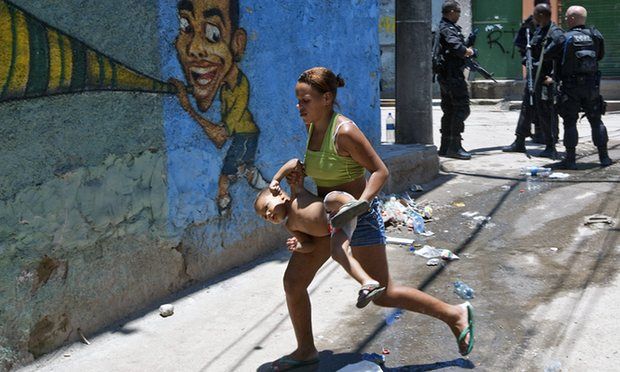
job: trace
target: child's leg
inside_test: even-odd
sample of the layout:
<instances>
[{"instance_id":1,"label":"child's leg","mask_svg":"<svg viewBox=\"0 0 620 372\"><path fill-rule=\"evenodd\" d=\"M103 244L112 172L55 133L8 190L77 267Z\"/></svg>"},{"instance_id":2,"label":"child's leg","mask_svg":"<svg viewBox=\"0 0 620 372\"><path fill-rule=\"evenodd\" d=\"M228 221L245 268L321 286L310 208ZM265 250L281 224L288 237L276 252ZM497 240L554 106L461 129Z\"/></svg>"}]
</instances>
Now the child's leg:
<instances>
[{"instance_id":1,"label":"child's leg","mask_svg":"<svg viewBox=\"0 0 620 372\"><path fill-rule=\"evenodd\" d=\"M373 283L379 283L370 277L363 269L357 260L353 257L349 251L349 238L344 230L340 229L331 235L331 257L342 266L345 270L351 276L362 285Z\"/></svg>"},{"instance_id":2,"label":"child's leg","mask_svg":"<svg viewBox=\"0 0 620 372\"><path fill-rule=\"evenodd\" d=\"M339 211L343 204L355 200L353 196L345 192L341 191L332 191L325 196L324 201L324 206L326 211L330 217L337 213Z\"/></svg>"}]
</instances>

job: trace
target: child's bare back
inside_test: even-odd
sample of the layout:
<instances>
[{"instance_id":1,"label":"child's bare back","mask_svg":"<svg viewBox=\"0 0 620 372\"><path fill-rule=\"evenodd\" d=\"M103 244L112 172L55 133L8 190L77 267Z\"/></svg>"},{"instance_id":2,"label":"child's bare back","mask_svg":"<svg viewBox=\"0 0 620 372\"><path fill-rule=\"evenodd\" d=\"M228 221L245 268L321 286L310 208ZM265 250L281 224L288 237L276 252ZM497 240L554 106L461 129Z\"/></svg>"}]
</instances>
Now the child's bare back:
<instances>
[{"instance_id":1,"label":"child's bare back","mask_svg":"<svg viewBox=\"0 0 620 372\"><path fill-rule=\"evenodd\" d=\"M329 224L322 200L301 187L296 196L292 201L289 208L288 215L285 225L290 232L297 231L315 237L329 236Z\"/></svg>"}]
</instances>

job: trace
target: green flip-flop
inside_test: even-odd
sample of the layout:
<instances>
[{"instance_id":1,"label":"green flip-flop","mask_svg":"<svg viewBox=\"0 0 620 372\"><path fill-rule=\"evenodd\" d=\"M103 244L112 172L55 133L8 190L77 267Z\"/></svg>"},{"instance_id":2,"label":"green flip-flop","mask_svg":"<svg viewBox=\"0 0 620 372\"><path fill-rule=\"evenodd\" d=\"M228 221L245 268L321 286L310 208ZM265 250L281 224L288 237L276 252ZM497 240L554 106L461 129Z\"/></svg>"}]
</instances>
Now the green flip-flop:
<instances>
[{"instance_id":1,"label":"green flip-flop","mask_svg":"<svg viewBox=\"0 0 620 372\"><path fill-rule=\"evenodd\" d=\"M314 365L319 363L319 358L315 358L307 360L299 360L293 359L287 356L283 356L275 361L271 363L271 371L277 371L277 372L294 370L300 368L309 366Z\"/></svg>"},{"instance_id":2,"label":"green flip-flop","mask_svg":"<svg viewBox=\"0 0 620 372\"><path fill-rule=\"evenodd\" d=\"M466 352L460 352L462 356L466 356L466 355L470 354L473 349L474 345L474 313L472 305L468 302L466 302L468 317L468 326L462 331L457 339L457 346L460 350L461 343L469 333L470 336L467 348Z\"/></svg>"}]
</instances>

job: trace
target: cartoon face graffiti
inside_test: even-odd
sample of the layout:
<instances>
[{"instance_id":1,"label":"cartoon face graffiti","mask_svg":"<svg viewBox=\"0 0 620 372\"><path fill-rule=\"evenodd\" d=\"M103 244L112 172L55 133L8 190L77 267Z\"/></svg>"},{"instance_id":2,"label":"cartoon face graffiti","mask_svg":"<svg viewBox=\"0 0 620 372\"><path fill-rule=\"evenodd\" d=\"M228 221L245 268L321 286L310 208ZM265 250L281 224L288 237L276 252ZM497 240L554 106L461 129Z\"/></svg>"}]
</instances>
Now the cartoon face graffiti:
<instances>
[{"instance_id":1,"label":"cartoon face graffiti","mask_svg":"<svg viewBox=\"0 0 620 372\"><path fill-rule=\"evenodd\" d=\"M239 7L238 0L182 0L177 4L180 26L179 34L175 41L178 57L183 69L186 80L192 86L195 99L199 109L204 112L209 109L218 90L225 82L234 85L237 69L236 62L240 60L246 46L247 36L244 30L238 27L239 17Z\"/></svg>"}]
</instances>

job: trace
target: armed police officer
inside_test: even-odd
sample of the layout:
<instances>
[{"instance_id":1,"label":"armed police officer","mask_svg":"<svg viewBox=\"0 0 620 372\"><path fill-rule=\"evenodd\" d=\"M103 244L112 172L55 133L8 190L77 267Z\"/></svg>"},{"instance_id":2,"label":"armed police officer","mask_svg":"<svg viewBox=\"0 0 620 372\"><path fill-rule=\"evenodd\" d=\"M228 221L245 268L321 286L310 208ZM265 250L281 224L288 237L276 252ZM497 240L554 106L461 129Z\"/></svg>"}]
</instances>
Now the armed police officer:
<instances>
[{"instance_id":1,"label":"armed police officer","mask_svg":"<svg viewBox=\"0 0 620 372\"><path fill-rule=\"evenodd\" d=\"M529 136L530 130L530 124L524 117L533 116L537 123L539 123L543 142L547 147L538 156L555 159L557 155L556 148L558 119L554 104L555 92L555 85L552 77L554 70L554 61L550 58L545 56L545 48L549 46L553 40L560 38L564 31L551 21L551 9L548 4L540 3L534 9L533 16L537 26L530 43L531 47L532 71L528 72L532 75L533 100L529 101L529 93L527 93L528 99L522 102L522 108L516 131L516 139L512 144L504 148L504 152L526 152L525 143L525 138ZM528 110L532 110L528 115L523 113Z\"/></svg>"},{"instance_id":2,"label":"armed police officer","mask_svg":"<svg viewBox=\"0 0 620 372\"><path fill-rule=\"evenodd\" d=\"M564 145L566 149L566 156L561 165L567 169L576 169L576 146L578 142L577 121L580 110L584 111L591 127L593 143L597 148L601 166L610 166L612 162L608 155L607 146L608 138L607 131L601 119L605 109L605 104L600 93L600 83L601 75L597 64L604 56L604 39L600 32L593 27L586 27L587 10L580 6L570 6L566 13L566 21L569 29L565 34L553 41L546 50L546 54L554 59L559 66L557 74L560 80L559 113L563 119L564 131Z\"/></svg>"},{"instance_id":3,"label":"armed police officer","mask_svg":"<svg viewBox=\"0 0 620 372\"><path fill-rule=\"evenodd\" d=\"M544 140L543 134L535 114L534 106L529 104L530 100L530 93L527 84L524 89L520 114L517 125L517 129L522 128L527 129L527 136L525 137L531 136L533 142L543 144ZM537 24L532 13L523 21L514 39L513 44L519 50L524 66L525 64L526 53L528 45L527 34L529 33L530 36L534 35L537 28ZM551 0L534 0L534 7L540 4L549 4ZM534 131L533 136L530 131L531 124L534 124ZM512 152L510 147L507 147L503 150L507 152ZM518 152L526 152L523 148L522 151L515 151Z\"/></svg>"},{"instance_id":4,"label":"armed police officer","mask_svg":"<svg viewBox=\"0 0 620 372\"><path fill-rule=\"evenodd\" d=\"M459 4L453 0L445 0L442 6L442 18L438 28L438 62L434 64L434 71L437 75L441 93L441 107L443 114L441 121L441 143L439 151L439 155L458 159L467 160L471 159L471 155L461 147L461 135L464 131L464 122L470 114L470 104L466 81L464 75L465 59L474 55L474 50L466 43L465 38L461 31L461 27L456 24L460 17L461 9Z\"/></svg>"}]
</instances>

